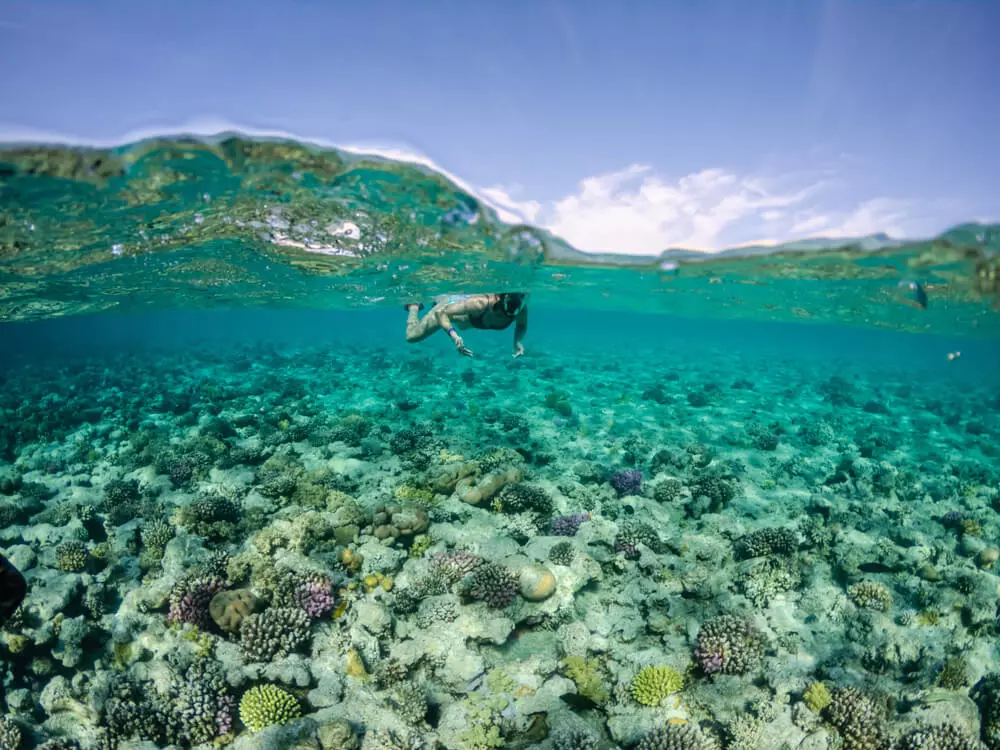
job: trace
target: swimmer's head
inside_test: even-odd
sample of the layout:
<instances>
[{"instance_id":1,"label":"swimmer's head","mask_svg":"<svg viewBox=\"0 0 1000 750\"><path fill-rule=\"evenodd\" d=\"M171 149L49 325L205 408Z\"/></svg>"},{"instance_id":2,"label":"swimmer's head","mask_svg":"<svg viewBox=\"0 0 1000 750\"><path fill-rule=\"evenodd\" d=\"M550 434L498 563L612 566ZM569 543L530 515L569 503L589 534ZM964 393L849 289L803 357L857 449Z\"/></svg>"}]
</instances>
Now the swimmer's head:
<instances>
[{"instance_id":1,"label":"swimmer's head","mask_svg":"<svg viewBox=\"0 0 1000 750\"><path fill-rule=\"evenodd\" d=\"M497 310L510 317L515 317L523 310L527 300L527 295L522 293L501 293L496 304Z\"/></svg>"}]
</instances>

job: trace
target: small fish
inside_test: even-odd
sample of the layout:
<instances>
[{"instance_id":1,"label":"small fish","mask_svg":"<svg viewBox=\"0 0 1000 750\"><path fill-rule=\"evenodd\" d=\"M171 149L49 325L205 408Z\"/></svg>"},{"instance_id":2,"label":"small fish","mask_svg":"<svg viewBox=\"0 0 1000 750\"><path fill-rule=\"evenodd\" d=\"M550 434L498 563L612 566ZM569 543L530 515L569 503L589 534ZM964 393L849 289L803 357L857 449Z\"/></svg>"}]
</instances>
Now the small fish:
<instances>
[{"instance_id":1,"label":"small fish","mask_svg":"<svg viewBox=\"0 0 1000 750\"><path fill-rule=\"evenodd\" d=\"M955 361L961 357L961 351L954 351L956 352L951 352L947 354L948 361Z\"/></svg>"}]
</instances>

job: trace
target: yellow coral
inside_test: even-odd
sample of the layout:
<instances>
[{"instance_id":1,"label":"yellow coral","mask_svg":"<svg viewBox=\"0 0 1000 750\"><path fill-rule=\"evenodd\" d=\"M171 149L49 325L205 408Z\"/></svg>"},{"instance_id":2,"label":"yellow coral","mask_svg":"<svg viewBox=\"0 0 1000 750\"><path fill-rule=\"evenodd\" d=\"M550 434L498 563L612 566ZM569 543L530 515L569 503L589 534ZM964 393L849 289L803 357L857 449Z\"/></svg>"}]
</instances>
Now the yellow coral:
<instances>
[{"instance_id":1,"label":"yellow coral","mask_svg":"<svg viewBox=\"0 0 1000 750\"><path fill-rule=\"evenodd\" d=\"M803 693L803 699L810 710L818 713L831 703L832 698L830 692L824 683L818 681L809 685Z\"/></svg>"},{"instance_id":2,"label":"yellow coral","mask_svg":"<svg viewBox=\"0 0 1000 750\"><path fill-rule=\"evenodd\" d=\"M631 685L631 693L635 700L644 706L658 706L664 698L678 692L684 687L684 676L676 670L668 666L649 666L642 669L633 679Z\"/></svg>"},{"instance_id":3,"label":"yellow coral","mask_svg":"<svg viewBox=\"0 0 1000 750\"><path fill-rule=\"evenodd\" d=\"M404 484L397 487L395 491L395 498L404 502L410 502L424 506L432 504L434 500L434 495L430 490L424 489L408 484Z\"/></svg>"},{"instance_id":4,"label":"yellow coral","mask_svg":"<svg viewBox=\"0 0 1000 750\"><path fill-rule=\"evenodd\" d=\"M411 545L408 553L410 558L421 558L434 542L428 534L420 534L415 537L413 542Z\"/></svg>"},{"instance_id":5,"label":"yellow coral","mask_svg":"<svg viewBox=\"0 0 1000 750\"><path fill-rule=\"evenodd\" d=\"M347 660L345 669L345 673L349 676L356 679L366 679L368 674L363 661L358 651L352 648L347 652Z\"/></svg>"},{"instance_id":6,"label":"yellow coral","mask_svg":"<svg viewBox=\"0 0 1000 750\"><path fill-rule=\"evenodd\" d=\"M575 683L579 694L595 703L603 703L608 697L608 692L602 685L597 662L581 656L570 655L566 657L562 663L566 675Z\"/></svg>"}]
</instances>

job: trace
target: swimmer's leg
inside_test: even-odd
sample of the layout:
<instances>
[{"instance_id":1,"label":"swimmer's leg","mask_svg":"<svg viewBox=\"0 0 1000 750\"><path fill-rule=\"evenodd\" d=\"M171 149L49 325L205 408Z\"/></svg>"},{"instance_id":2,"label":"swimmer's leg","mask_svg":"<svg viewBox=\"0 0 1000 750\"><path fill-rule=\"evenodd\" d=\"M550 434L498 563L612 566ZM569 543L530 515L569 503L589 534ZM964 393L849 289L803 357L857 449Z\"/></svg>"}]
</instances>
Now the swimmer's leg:
<instances>
[{"instance_id":1,"label":"swimmer's leg","mask_svg":"<svg viewBox=\"0 0 1000 750\"><path fill-rule=\"evenodd\" d=\"M415 343L424 340L440 328L437 317L437 306L427 313L422 320L419 317L419 308L416 304L408 306L408 316L406 328L406 341L409 343Z\"/></svg>"}]
</instances>

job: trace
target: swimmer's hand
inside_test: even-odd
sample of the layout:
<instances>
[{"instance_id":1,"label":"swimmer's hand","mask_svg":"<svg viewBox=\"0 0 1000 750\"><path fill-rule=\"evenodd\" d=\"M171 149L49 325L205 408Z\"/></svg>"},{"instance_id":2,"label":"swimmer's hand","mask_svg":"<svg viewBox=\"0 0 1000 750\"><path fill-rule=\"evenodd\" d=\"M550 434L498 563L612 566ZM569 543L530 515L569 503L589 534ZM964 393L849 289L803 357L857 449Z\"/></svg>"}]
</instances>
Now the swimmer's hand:
<instances>
[{"instance_id":1,"label":"swimmer's hand","mask_svg":"<svg viewBox=\"0 0 1000 750\"><path fill-rule=\"evenodd\" d=\"M460 336L456 336L454 340L455 346L459 353L463 356L469 357L473 357L474 355L473 351L466 347L463 340Z\"/></svg>"},{"instance_id":2,"label":"swimmer's hand","mask_svg":"<svg viewBox=\"0 0 1000 750\"><path fill-rule=\"evenodd\" d=\"M524 346L520 343L516 343L514 349L512 357L514 360L524 355Z\"/></svg>"}]
</instances>

